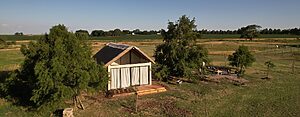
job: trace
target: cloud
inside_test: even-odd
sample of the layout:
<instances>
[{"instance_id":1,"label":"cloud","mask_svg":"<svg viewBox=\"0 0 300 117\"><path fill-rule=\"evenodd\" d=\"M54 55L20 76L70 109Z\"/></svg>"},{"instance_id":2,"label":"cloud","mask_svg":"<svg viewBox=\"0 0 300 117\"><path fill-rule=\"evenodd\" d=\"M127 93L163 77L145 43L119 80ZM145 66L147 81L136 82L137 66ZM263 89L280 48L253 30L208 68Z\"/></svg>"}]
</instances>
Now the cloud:
<instances>
[{"instance_id":1,"label":"cloud","mask_svg":"<svg viewBox=\"0 0 300 117\"><path fill-rule=\"evenodd\" d=\"M8 25L9 24L4 24L6 23L0 25L3 27L7 27Z\"/></svg>"}]
</instances>

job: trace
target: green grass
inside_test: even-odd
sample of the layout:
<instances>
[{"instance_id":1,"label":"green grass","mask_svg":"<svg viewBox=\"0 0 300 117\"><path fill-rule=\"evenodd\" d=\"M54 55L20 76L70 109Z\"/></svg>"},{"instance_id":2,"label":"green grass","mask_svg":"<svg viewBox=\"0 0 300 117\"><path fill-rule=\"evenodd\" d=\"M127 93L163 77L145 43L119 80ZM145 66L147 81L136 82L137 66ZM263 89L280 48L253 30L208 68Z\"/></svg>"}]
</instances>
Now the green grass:
<instances>
[{"instance_id":1,"label":"green grass","mask_svg":"<svg viewBox=\"0 0 300 117\"><path fill-rule=\"evenodd\" d=\"M9 65L19 64L23 61L24 57L19 50L8 50L6 51L0 51L0 68L2 68Z\"/></svg>"},{"instance_id":2,"label":"green grass","mask_svg":"<svg viewBox=\"0 0 300 117\"><path fill-rule=\"evenodd\" d=\"M0 38L6 41L14 41L29 40L36 40L42 37L42 35L25 35L21 36L11 35L0 35Z\"/></svg>"},{"instance_id":3,"label":"green grass","mask_svg":"<svg viewBox=\"0 0 300 117\"><path fill-rule=\"evenodd\" d=\"M230 82L221 80L221 83L202 82L194 83L184 83L181 85L164 84L170 88L167 92L157 94L141 96L138 101L139 109L138 113L134 113L135 105L135 96L131 96L109 99L99 96L94 96L91 99L87 98L82 102L86 105L86 110L77 110L74 116L160 116L209 116L213 117L218 116L232 117L239 116L245 117L252 116L264 116L279 117L300 116L300 60L300 48L290 47L278 48L277 50L274 46L267 43L235 42L228 41L228 43L216 44L205 44L203 45L211 51L232 51L238 47L238 45L245 44L252 50L259 50L254 52L257 61L253 65L247 69L245 77L244 78L250 81L244 86L236 86ZM43 114L30 111L23 107L15 105L10 102L0 98L0 116L50 116L49 112ZM11 51L0 51L0 66L4 67L16 64L20 64L23 59L22 54L16 50ZM277 66L271 71L272 80L262 80L261 78L266 76L266 68L264 64L267 60L271 60ZM151 44L136 45L151 56L156 45ZM213 62L220 62L223 66L224 59L224 55L209 55ZM292 63L290 59L295 59L296 72L292 74L291 69ZM299 42L291 41L282 42L289 45L297 45ZM291 51L292 51L296 54L292 56Z\"/></svg>"}]
</instances>

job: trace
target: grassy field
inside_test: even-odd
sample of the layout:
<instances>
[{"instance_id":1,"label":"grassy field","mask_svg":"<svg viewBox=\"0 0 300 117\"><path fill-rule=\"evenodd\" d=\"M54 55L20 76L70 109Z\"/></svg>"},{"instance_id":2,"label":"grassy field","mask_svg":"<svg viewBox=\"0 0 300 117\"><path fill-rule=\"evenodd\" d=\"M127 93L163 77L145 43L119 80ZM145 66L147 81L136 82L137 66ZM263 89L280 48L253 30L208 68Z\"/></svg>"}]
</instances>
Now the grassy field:
<instances>
[{"instance_id":1,"label":"grassy field","mask_svg":"<svg viewBox=\"0 0 300 117\"><path fill-rule=\"evenodd\" d=\"M75 111L75 116L83 117L88 116L175 116L226 116L230 117L235 116L241 116L245 117L249 116L294 117L300 116L300 48L284 45L300 45L300 41L295 39L275 39L279 41L262 40L258 41L249 41L229 40L204 39L197 42L209 50L209 56L212 60L212 65L226 65L228 62L224 59L230 54L240 45L247 45L254 54L257 61L251 67L247 69L245 78L250 82L242 86L237 86L230 82L222 79L220 83L205 82L189 83L184 83L180 85L161 83L168 87L168 91L163 93L143 96L139 97L138 102L138 113L135 112L135 96L131 96L109 99L100 94L86 96L83 102L86 107L86 110L79 110ZM10 102L0 98L0 116L49 116L51 112L39 113L26 111L26 108L14 105ZM16 64L20 64L23 58L20 52L16 50L9 50L7 51L0 51L0 67L2 70L10 67L13 69ZM142 50L152 57L156 45L162 42L159 40L154 41L136 42L122 42L129 44L138 46ZM261 78L266 76L266 68L263 63L268 60L272 60L277 67L271 72L272 80L262 80ZM100 46L94 46L96 50L102 48L103 41L92 42L95 43L101 43ZM295 60L295 72L292 74L292 61ZM277 49L275 45L281 45Z\"/></svg>"}]
</instances>

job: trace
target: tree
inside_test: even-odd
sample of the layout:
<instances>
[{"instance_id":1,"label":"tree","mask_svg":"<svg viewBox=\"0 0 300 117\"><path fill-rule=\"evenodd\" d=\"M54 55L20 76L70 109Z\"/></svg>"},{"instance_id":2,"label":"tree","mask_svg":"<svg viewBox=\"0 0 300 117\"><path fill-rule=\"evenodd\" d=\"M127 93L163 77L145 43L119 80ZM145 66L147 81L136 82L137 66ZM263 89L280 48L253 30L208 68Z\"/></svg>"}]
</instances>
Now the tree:
<instances>
[{"instance_id":1,"label":"tree","mask_svg":"<svg viewBox=\"0 0 300 117\"><path fill-rule=\"evenodd\" d=\"M169 22L168 25L168 31L162 30L162 34L164 43L157 46L155 52L154 56L157 63L161 65L162 68L157 68L163 70L164 77L166 74L176 76L183 77L181 76L189 77L194 69L199 69L203 62L208 62L208 53L206 49L199 45L195 45L195 40L197 37L196 27L195 23L195 19L190 20L189 18L184 15L176 22ZM168 71L165 71L167 67Z\"/></svg>"},{"instance_id":2,"label":"tree","mask_svg":"<svg viewBox=\"0 0 300 117\"><path fill-rule=\"evenodd\" d=\"M272 61L268 60L270 61L267 61L264 63L267 67L267 78L269 78L269 73L271 69L275 67L275 65Z\"/></svg>"},{"instance_id":3,"label":"tree","mask_svg":"<svg viewBox=\"0 0 300 117\"><path fill-rule=\"evenodd\" d=\"M260 32L259 33L259 28L261 28L261 26L257 25L249 25L246 27L241 28L241 34L240 38L244 38L252 40L254 40L252 39L258 37Z\"/></svg>"},{"instance_id":4,"label":"tree","mask_svg":"<svg viewBox=\"0 0 300 117\"><path fill-rule=\"evenodd\" d=\"M247 46L239 46L239 47L233 54L228 56L228 60L231 62L229 63L232 67L233 66L240 68L238 70L238 74L239 76L244 74L245 70L245 68L246 68L252 65L253 62L255 62L255 58L254 57L249 50Z\"/></svg>"},{"instance_id":5,"label":"tree","mask_svg":"<svg viewBox=\"0 0 300 117\"><path fill-rule=\"evenodd\" d=\"M83 34L88 36L89 34L90 33L86 30L80 30L82 29L78 30L74 33L76 34L80 34L78 33Z\"/></svg>"},{"instance_id":6,"label":"tree","mask_svg":"<svg viewBox=\"0 0 300 117\"><path fill-rule=\"evenodd\" d=\"M91 32L91 36L97 37L101 36L105 36L104 35L105 32L102 30L94 30Z\"/></svg>"},{"instance_id":7,"label":"tree","mask_svg":"<svg viewBox=\"0 0 300 117\"><path fill-rule=\"evenodd\" d=\"M19 72L9 79L6 86L9 92L18 93L14 96L19 96L22 100L31 103L35 107L46 106L55 102L59 102L70 98L79 96L81 91L86 90L90 91L91 90L105 89L107 77L106 71L104 67L97 64L91 57L91 48L87 42L87 35L80 34L76 35L74 33L68 32L67 28L63 25L52 26L49 35L47 34L42 38L36 42L31 42L27 47L22 45L21 51L25 57L24 63L23 63Z\"/></svg>"},{"instance_id":8,"label":"tree","mask_svg":"<svg viewBox=\"0 0 300 117\"><path fill-rule=\"evenodd\" d=\"M123 32L119 29L115 29L113 32L112 36L121 36Z\"/></svg>"},{"instance_id":9,"label":"tree","mask_svg":"<svg viewBox=\"0 0 300 117\"><path fill-rule=\"evenodd\" d=\"M23 32L17 32L13 35L19 36L23 36Z\"/></svg>"}]
</instances>

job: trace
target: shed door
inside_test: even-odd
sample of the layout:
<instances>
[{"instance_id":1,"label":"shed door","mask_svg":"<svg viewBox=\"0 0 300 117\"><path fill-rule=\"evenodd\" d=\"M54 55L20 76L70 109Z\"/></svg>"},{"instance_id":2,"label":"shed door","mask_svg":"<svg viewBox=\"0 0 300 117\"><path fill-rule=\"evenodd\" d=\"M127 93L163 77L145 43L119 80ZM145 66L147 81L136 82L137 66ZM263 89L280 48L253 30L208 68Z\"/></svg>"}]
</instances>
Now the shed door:
<instances>
[{"instance_id":1,"label":"shed door","mask_svg":"<svg viewBox=\"0 0 300 117\"><path fill-rule=\"evenodd\" d=\"M118 68L114 69L111 69L111 89L115 89L120 88L120 69Z\"/></svg>"},{"instance_id":2,"label":"shed door","mask_svg":"<svg viewBox=\"0 0 300 117\"><path fill-rule=\"evenodd\" d=\"M140 77L141 85L146 84L150 84L148 83L149 77L148 79L148 74L149 70L148 72L148 66L143 66L141 67L140 68Z\"/></svg>"},{"instance_id":3,"label":"shed door","mask_svg":"<svg viewBox=\"0 0 300 117\"><path fill-rule=\"evenodd\" d=\"M130 68L121 68L121 88L125 88L130 86Z\"/></svg>"}]
</instances>

